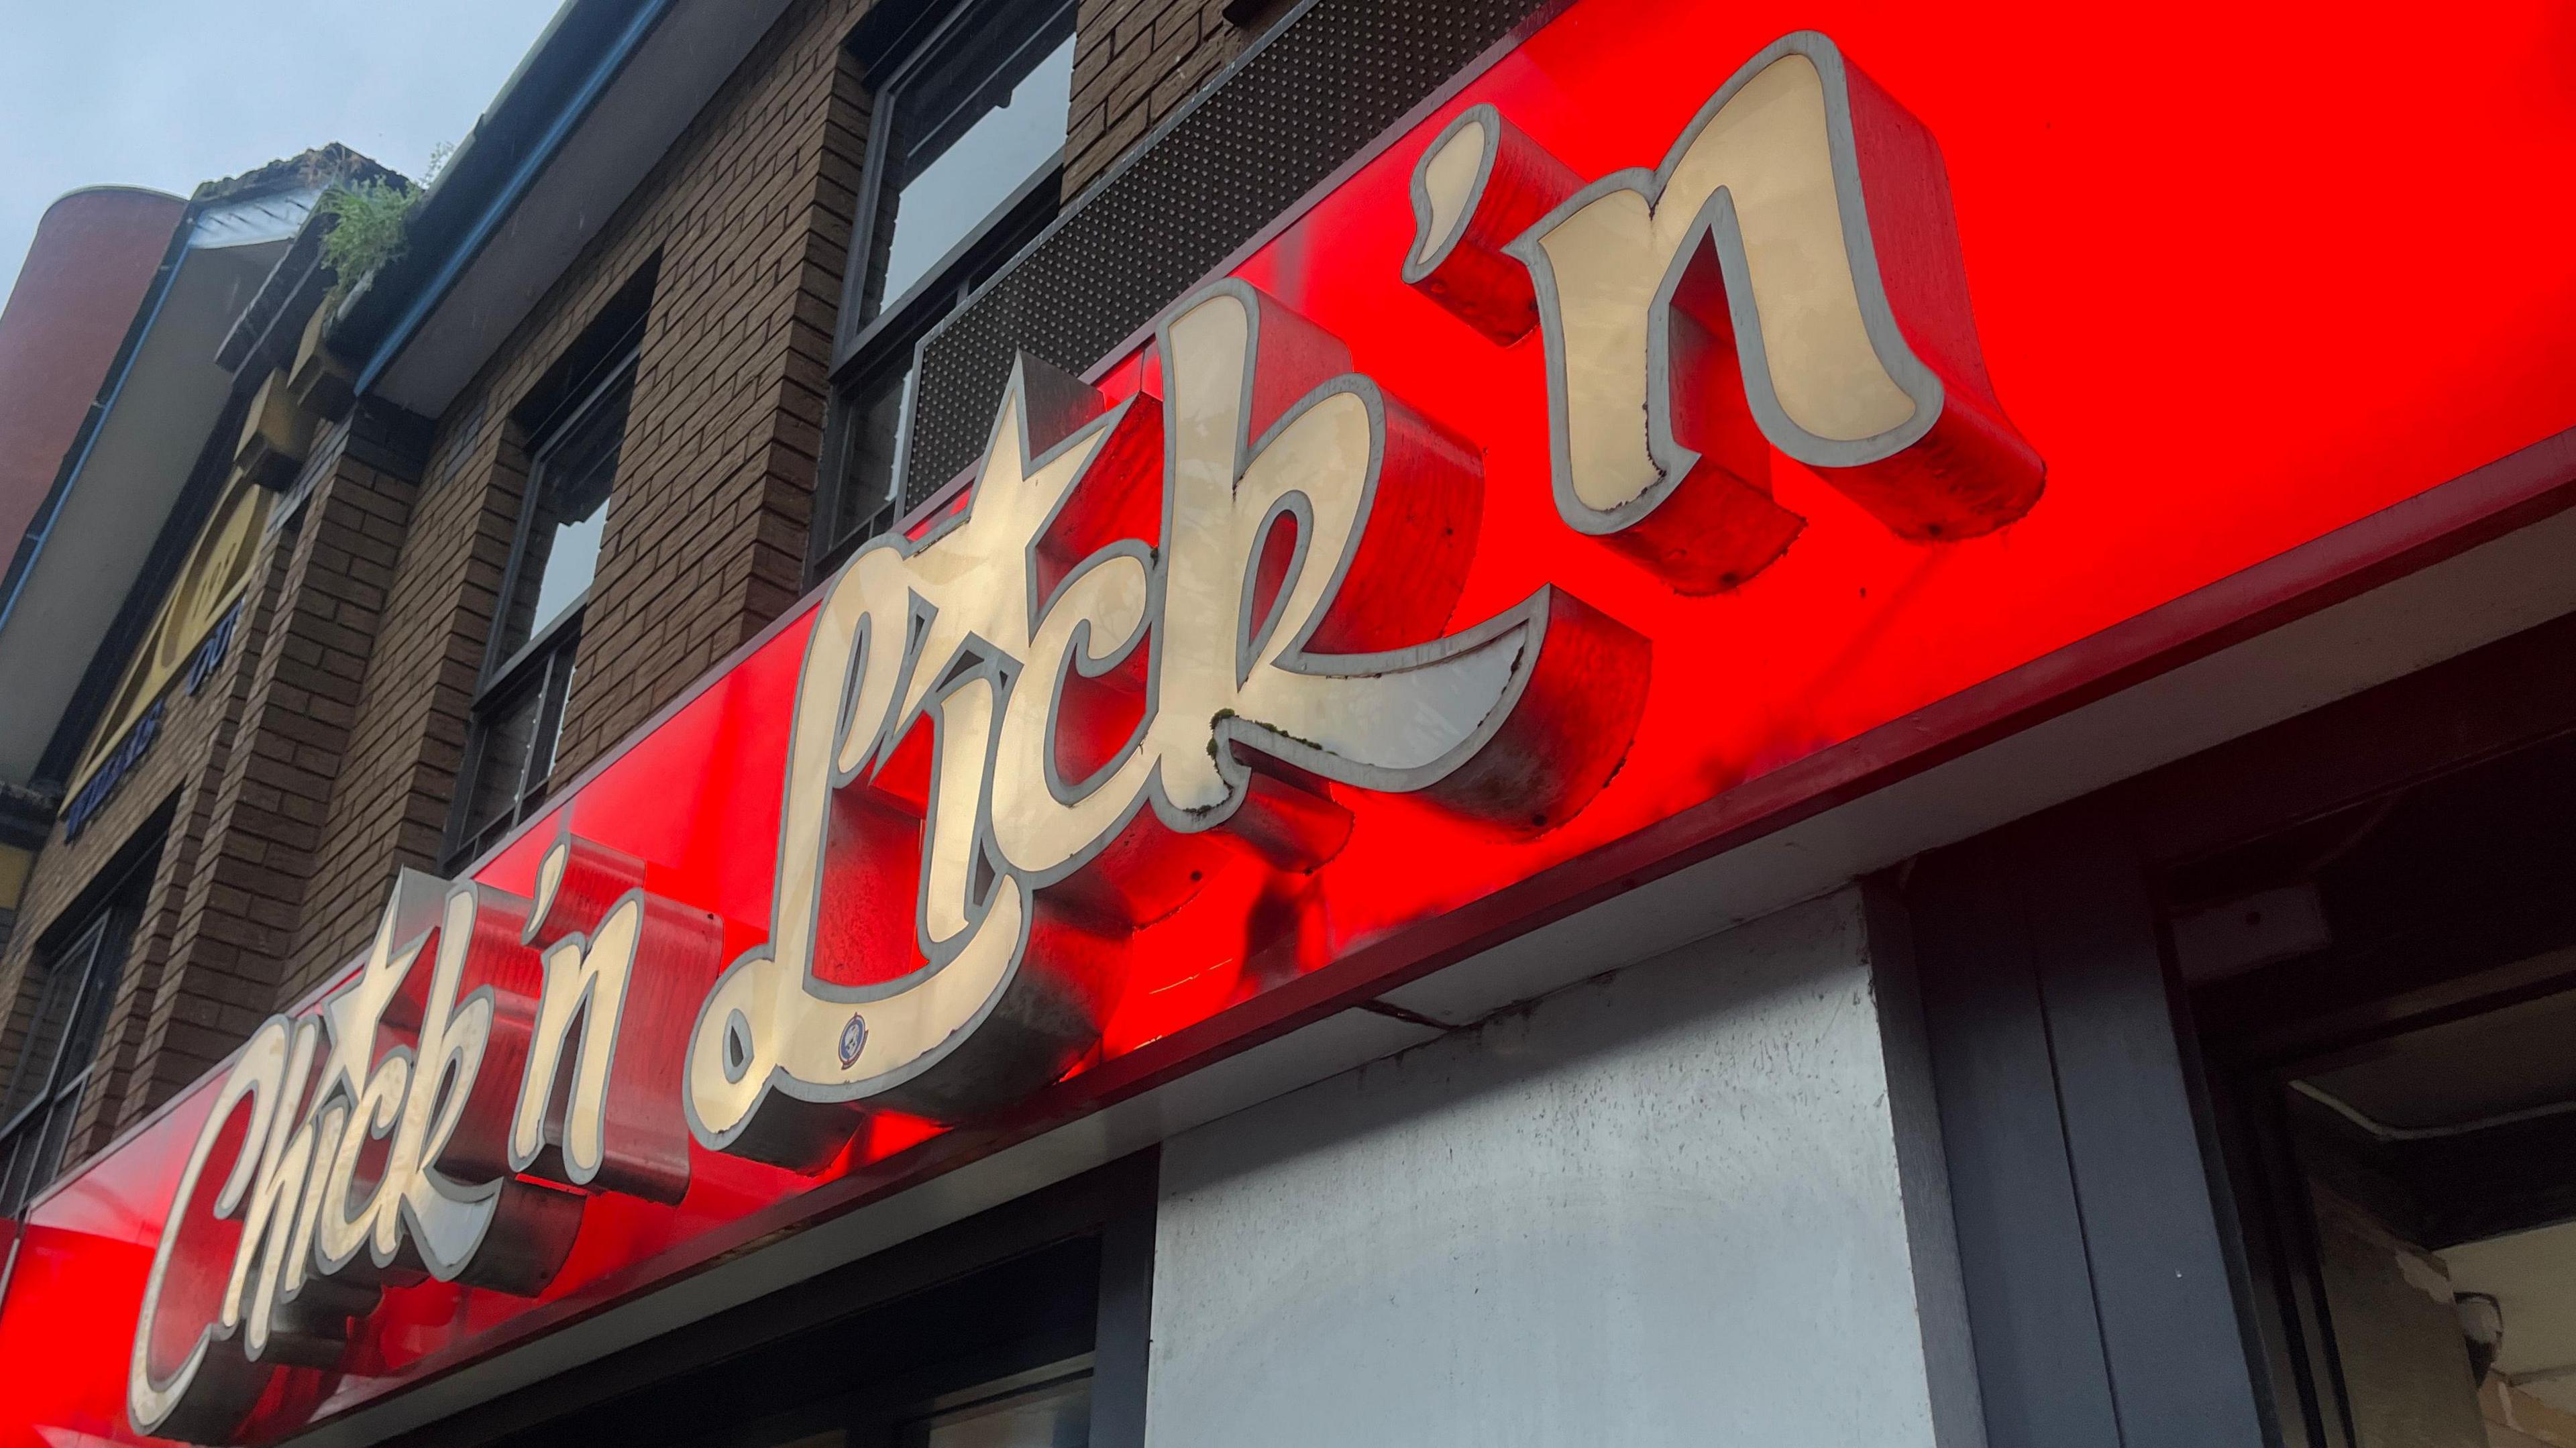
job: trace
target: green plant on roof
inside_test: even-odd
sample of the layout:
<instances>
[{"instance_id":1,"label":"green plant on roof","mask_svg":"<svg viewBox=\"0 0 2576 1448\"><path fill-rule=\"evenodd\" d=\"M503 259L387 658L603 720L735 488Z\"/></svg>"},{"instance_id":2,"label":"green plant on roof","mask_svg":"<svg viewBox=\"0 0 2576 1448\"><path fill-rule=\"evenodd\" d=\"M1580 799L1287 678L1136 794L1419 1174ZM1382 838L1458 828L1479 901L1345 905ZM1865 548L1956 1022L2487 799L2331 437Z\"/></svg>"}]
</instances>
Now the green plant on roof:
<instances>
[{"instance_id":1,"label":"green plant on roof","mask_svg":"<svg viewBox=\"0 0 2576 1448\"><path fill-rule=\"evenodd\" d=\"M322 262L331 269L344 289L402 253L407 226L423 192L393 181L362 181L329 189L318 203L321 213L335 220L322 242Z\"/></svg>"},{"instance_id":2,"label":"green plant on roof","mask_svg":"<svg viewBox=\"0 0 2576 1448\"><path fill-rule=\"evenodd\" d=\"M426 181L419 187L394 178L360 181L332 186L317 202L318 212L335 220L321 244L321 260L336 276L335 290L343 292L380 267L402 255L408 225L427 193ZM426 177L433 179L452 148L442 145L432 150Z\"/></svg>"}]
</instances>

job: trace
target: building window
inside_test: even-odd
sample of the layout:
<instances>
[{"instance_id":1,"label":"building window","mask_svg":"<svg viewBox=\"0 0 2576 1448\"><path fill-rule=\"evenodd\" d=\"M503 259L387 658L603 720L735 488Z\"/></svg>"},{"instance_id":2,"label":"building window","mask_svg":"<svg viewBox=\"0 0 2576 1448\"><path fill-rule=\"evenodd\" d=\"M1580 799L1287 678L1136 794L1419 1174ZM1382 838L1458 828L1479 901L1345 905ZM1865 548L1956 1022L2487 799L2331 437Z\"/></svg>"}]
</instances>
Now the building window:
<instances>
[{"instance_id":1,"label":"building window","mask_svg":"<svg viewBox=\"0 0 2576 1448\"><path fill-rule=\"evenodd\" d=\"M93 1073L103 1029L141 912L141 896L150 879L148 864L130 869L102 905L70 918L53 934L58 942L40 945L35 961L35 1008L0 1106L0 1220L18 1220L33 1197L57 1177L66 1163L71 1133Z\"/></svg>"},{"instance_id":2,"label":"building window","mask_svg":"<svg viewBox=\"0 0 2576 1448\"><path fill-rule=\"evenodd\" d=\"M648 1443L670 1448L1091 1448L1143 1442L1159 1155L1147 1150L673 1330L652 1342L577 1368L528 1395L527 1411L492 1448L547 1448L566 1443Z\"/></svg>"},{"instance_id":3,"label":"building window","mask_svg":"<svg viewBox=\"0 0 2576 1448\"><path fill-rule=\"evenodd\" d=\"M1091 1415L1091 1364L1088 1356L951 1393L922 1406L919 1412L897 1426L892 1448L1089 1448Z\"/></svg>"},{"instance_id":4,"label":"building window","mask_svg":"<svg viewBox=\"0 0 2576 1448\"><path fill-rule=\"evenodd\" d=\"M584 607L594 576L629 410L636 360L632 331L605 362L530 431L528 485L478 690L459 784L449 864L463 864L478 856L543 804L548 794L566 705L575 672Z\"/></svg>"},{"instance_id":5,"label":"building window","mask_svg":"<svg viewBox=\"0 0 2576 1448\"><path fill-rule=\"evenodd\" d=\"M1045 227L1058 211L1074 52L1075 7L1060 0L983 0L957 8L866 62L879 84L835 351L833 416L825 459L826 506L817 512L816 572L829 571L865 540L886 530L903 510L899 451L912 408L915 350L924 336Z\"/></svg>"},{"instance_id":6,"label":"building window","mask_svg":"<svg viewBox=\"0 0 2576 1448\"><path fill-rule=\"evenodd\" d=\"M2306 792L2276 830L2169 868L2157 885L2168 906L2173 962L2198 1037L2187 1057L2205 1065L2245 1262L2247 1299L2282 1443L2298 1448L2431 1444L2530 1448L2576 1441L2576 1058L2576 829L2576 736L2564 734L2445 773L2410 772L2396 788L2314 813ZM2421 735L2458 750L2473 704L2429 703L2407 698L2411 716L2443 721ZM2526 655L2515 655L2511 687L2519 696ZM2312 758L2314 730L2289 745Z\"/></svg>"}]
</instances>

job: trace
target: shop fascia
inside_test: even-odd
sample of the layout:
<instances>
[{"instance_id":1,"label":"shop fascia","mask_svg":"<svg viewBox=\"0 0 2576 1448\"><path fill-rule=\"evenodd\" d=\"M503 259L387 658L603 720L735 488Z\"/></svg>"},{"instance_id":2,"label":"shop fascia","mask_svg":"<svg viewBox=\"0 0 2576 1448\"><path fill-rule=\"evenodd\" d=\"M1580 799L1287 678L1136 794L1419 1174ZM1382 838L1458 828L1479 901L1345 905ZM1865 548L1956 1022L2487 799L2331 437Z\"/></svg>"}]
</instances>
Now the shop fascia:
<instances>
[{"instance_id":1,"label":"shop fascia","mask_svg":"<svg viewBox=\"0 0 2576 1448\"><path fill-rule=\"evenodd\" d=\"M1124 932L1189 898L1210 846L1309 871L1341 849L1354 824L1335 791L1403 793L1509 833L1542 833L1575 816L1622 762L1644 703L1647 640L1557 586L1447 633L1476 545L1481 454L1358 372L1337 339L1243 281L1224 281L1174 307L1152 341L1162 395L1109 399L1028 359L1018 364L964 507L858 553L821 596L796 684L766 941L727 963L717 917L647 888L645 862L559 830L528 897L409 871L395 885L364 961L314 1012L267 1020L229 1068L180 1178L143 1301L128 1377L136 1429L215 1442L234 1434L280 1364L329 1365L384 1286L425 1277L532 1295L551 1281L596 1193L678 1201L696 1148L819 1170L877 1108L954 1124L1000 1109L1079 1068L1099 1041ZM1495 345L1544 348L1552 494L1566 529L1615 546L1686 594L1732 588L1777 560L1800 526L1769 494L1770 448L1808 465L1902 537L1937 541L1991 532L2037 502L2043 468L1985 387L1938 152L1920 126L1815 34L1802 32L1763 50L1710 99L1657 167L1583 179L1486 105L1467 110L1422 153L1404 277ZM896 978L850 985L849 957L913 962ZM216 1304L202 1323L163 1321L181 1295ZM1066 779L1066 756L1107 761Z\"/></svg>"}]
</instances>

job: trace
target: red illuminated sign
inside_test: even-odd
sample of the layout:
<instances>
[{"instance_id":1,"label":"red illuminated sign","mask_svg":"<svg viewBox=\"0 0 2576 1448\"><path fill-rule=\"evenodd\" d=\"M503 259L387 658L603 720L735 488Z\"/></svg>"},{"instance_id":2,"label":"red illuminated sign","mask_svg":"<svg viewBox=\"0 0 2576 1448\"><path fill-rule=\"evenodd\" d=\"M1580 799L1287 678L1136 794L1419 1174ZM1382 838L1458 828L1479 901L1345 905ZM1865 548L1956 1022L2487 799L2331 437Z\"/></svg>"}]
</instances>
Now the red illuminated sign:
<instances>
[{"instance_id":1,"label":"red illuminated sign","mask_svg":"<svg viewBox=\"0 0 2576 1448\"><path fill-rule=\"evenodd\" d=\"M1023 361L960 504L861 553L815 597L460 882L405 876L365 957L32 1214L0 1314L0 1363L49 1365L0 1410L0 1433L265 1442L496 1350L813 1215L949 1167L987 1138L1067 1118L1698 852L1733 827L1738 791L2555 430L2569 413L2526 348L2425 374L2422 351L2384 355L2367 467L2336 451L2284 463L2265 413L2142 420L2138 376L2179 369L2142 323L2086 311L2111 285L2149 285L2065 237L2067 190L2007 124L2003 85L2054 75L2001 34L1890 37L1885 90L1818 34L1774 38L1704 6L1584 0L1391 144L1230 275L1172 306L1149 342L1081 382ZM2423 437L2414 420L2473 372L2490 411ZM2292 407L2314 374L2272 359L2264 408ZM2105 97L2150 83L2140 54L2091 75ZM2272 292L2199 276L2200 310ZM2490 85L2443 114L2506 104Z\"/></svg>"},{"instance_id":2,"label":"red illuminated sign","mask_svg":"<svg viewBox=\"0 0 2576 1448\"><path fill-rule=\"evenodd\" d=\"M1560 831L1588 807L1631 751L1658 661L1648 638L1553 581L1493 615L1461 623L1488 488L1481 452L1357 369L1345 342L1244 280L1226 280L1175 307L1149 353L1159 395L1118 399L1022 358L962 509L854 556L814 606L789 715L770 910L760 942L717 971L725 929L711 911L648 891L644 861L566 831L540 861L534 896L405 876L363 965L312 1014L270 1020L222 1082L175 1194L192 1204L227 1133L242 1137L209 1208L168 1217L142 1304L128 1392L135 1427L213 1442L237 1435L280 1365L335 1366L383 1287L434 1279L534 1297L563 1270L591 1194L684 1198L689 1145L812 1172L838 1159L874 1112L972 1122L1075 1072L1099 1050L1146 929L1180 919L1251 938L1264 896L1294 895L1350 846L1368 795L1417 796L1444 828L1511 842ZM1937 149L1820 35L1795 34L1760 53L1720 90L1656 169L1585 184L1486 105L1467 112L1421 156L1408 278L1502 347L1537 328L1546 368L1553 499L1575 536L1601 538L1685 594L1740 586L1782 554L1802 521L1771 499L1769 449L1806 462L1899 533L1927 541L1992 532L2039 498L2042 468L1987 392ZM173 1283L221 1277L212 1315L176 1305Z\"/></svg>"}]
</instances>

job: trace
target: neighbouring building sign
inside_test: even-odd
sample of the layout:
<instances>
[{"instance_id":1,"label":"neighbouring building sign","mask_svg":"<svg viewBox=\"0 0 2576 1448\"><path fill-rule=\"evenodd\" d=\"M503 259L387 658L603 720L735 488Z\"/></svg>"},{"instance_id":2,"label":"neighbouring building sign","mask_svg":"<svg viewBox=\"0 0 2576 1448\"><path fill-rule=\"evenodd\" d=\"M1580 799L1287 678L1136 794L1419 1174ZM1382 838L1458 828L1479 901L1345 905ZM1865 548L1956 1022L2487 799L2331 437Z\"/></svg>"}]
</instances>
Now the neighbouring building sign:
<instances>
[{"instance_id":1,"label":"neighbouring building sign","mask_svg":"<svg viewBox=\"0 0 2576 1448\"><path fill-rule=\"evenodd\" d=\"M2145 431L2133 395L2061 364L2118 351L2081 312L2093 265L2032 230L2031 161L1971 158L1961 199L1926 124L1820 33L1771 38L1707 7L1585 0L1477 77L1086 381L1022 360L970 486L934 517L876 544L465 878L402 877L361 960L52 1198L29 1222L0 1349L51 1352L63 1417L96 1436L263 1442L513 1343L850 1200L943 1170L983 1140L1060 1121L1707 851L1772 817L2051 706L2075 675L2037 675L1940 724L1885 728L2529 441L2558 404L2521 382L2511 416L2429 442L2405 430L2421 379L2382 369L2370 461L2238 457L2312 373L2280 366L2270 409L2185 440ZM2002 70L1955 75L1910 67L1952 114L1984 118ZM26 1314L52 1312L59 1341L33 1348Z\"/></svg>"}]
</instances>

